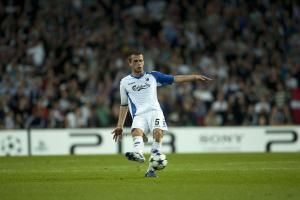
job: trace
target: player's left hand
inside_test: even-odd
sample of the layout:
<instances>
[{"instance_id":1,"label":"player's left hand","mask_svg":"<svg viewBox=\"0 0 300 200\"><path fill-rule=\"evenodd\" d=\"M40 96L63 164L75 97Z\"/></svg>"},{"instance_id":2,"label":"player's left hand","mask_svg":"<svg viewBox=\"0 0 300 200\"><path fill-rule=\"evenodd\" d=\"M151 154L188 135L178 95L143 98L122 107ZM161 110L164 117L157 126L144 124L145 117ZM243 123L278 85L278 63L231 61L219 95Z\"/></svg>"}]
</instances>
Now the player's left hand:
<instances>
[{"instance_id":1,"label":"player's left hand","mask_svg":"<svg viewBox=\"0 0 300 200\"><path fill-rule=\"evenodd\" d=\"M198 75L197 74L196 79L202 81L209 83L207 82L214 80L210 78L202 75Z\"/></svg>"},{"instance_id":2,"label":"player's left hand","mask_svg":"<svg viewBox=\"0 0 300 200\"><path fill-rule=\"evenodd\" d=\"M114 141L115 139L115 142L120 141L122 139L123 129L122 127L118 127L116 128L112 131L113 137Z\"/></svg>"}]
</instances>

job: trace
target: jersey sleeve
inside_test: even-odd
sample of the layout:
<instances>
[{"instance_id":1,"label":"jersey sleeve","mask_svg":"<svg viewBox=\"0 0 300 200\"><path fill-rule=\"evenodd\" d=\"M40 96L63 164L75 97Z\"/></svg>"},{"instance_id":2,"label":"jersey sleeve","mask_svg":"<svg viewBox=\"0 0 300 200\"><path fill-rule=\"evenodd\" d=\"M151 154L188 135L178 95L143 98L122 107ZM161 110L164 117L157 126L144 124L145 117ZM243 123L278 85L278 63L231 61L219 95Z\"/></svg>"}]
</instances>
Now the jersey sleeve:
<instances>
[{"instance_id":1,"label":"jersey sleeve","mask_svg":"<svg viewBox=\"0 0 300 200\"><path fill-rule=\"evenodd\" d=\"M121 106L127 106L128 104L128 98L124 83L123 82L122 80L120 83L120 92Z\"/></svg>"},{"instance_id":2,"label":"jersey sleeve","mask_svg":"<svg viewBox=\"0 0 300 200\"><path fill-rule=\"evenodd\" d=\"M154 71L149 74L152 74L155 78L158 86L160 86L170 84L172 84L174 81L174 77L173 75L169 75L161 73L161 72Z\"/></svg>"}]
</instances>

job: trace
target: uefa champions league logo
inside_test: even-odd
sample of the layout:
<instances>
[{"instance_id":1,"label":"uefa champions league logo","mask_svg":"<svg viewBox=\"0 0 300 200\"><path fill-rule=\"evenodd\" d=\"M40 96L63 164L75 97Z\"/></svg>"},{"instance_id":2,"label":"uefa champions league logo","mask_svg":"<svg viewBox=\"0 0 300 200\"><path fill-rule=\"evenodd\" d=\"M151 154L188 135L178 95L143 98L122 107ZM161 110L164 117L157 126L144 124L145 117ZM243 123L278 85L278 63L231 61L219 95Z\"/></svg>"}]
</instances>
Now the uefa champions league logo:
<instances>
[{"instance_id":1,"label":"uefa champions league logo","mask_svg":"<svg viewBox=\"0 0 300 200\"><path fill-rule=\"evenodd\" d=\"M11 136L8 136L2 140L0 144L0 150L3 155L9 156L16 155L20 155L22 152L22 146L20 138Z\"/></svg>"}]
</instances>

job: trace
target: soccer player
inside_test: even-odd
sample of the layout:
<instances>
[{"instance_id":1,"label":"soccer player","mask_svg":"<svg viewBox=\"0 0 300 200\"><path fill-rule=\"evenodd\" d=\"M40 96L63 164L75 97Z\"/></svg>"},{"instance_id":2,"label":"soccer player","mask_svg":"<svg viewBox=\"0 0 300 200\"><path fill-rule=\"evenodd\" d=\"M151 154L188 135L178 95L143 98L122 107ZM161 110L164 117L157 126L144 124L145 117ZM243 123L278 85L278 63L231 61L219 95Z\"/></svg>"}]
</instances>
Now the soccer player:
<instances>
[{"instance_id":1,"label":"soccer player","mask_svg":"<svg viewBox=\"0 0 300 200\"><path fill-rule=\"evenodd\" d=\"M164 116L157 98L157 86L175 83L179 83L191 81L202 81L206 82L211 81L211 79L202 75L175 75L177 76L167 75L156 71L148 72L144 72L144 58L142 52L132 52L128 58L128 63L131 68L131 74L123 78L120 82L120 92L121 102L117 127L112 131L114 141L122 140L123 127L128 110L128 106L133 120L131 128L131 132L133 139L133 152L128 152L124 155L130 160L142 163L146 160L143 154L144 143L148 140L144 133L152 132L154 138L151 151L151 156L160 153L162 144L163 132L168 130ZM155 170L149 165L148 169L144 177L156 177Z\"/></svg>"}]
</instances>

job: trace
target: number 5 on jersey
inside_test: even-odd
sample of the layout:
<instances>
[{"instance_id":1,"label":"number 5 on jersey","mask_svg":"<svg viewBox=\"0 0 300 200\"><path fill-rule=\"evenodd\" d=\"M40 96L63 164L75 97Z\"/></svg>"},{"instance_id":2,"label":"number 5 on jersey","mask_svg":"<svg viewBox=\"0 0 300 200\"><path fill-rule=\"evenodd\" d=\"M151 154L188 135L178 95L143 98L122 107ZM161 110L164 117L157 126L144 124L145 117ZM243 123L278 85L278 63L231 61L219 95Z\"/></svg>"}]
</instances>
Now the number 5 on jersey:
<instances>
[{"instance_id":1,"label":"number 5 on jersey","mask_svg":"<svg viewBox=\"0 0 300 200\"><path fill-rule=\"evenodd\" d=\"M155 120L155 126L159 126L160 124L160 119L158 118L156 119ZM163 122L163 127L166 127L166 123L164 119Z\"/></svg>"}]
</instances>

